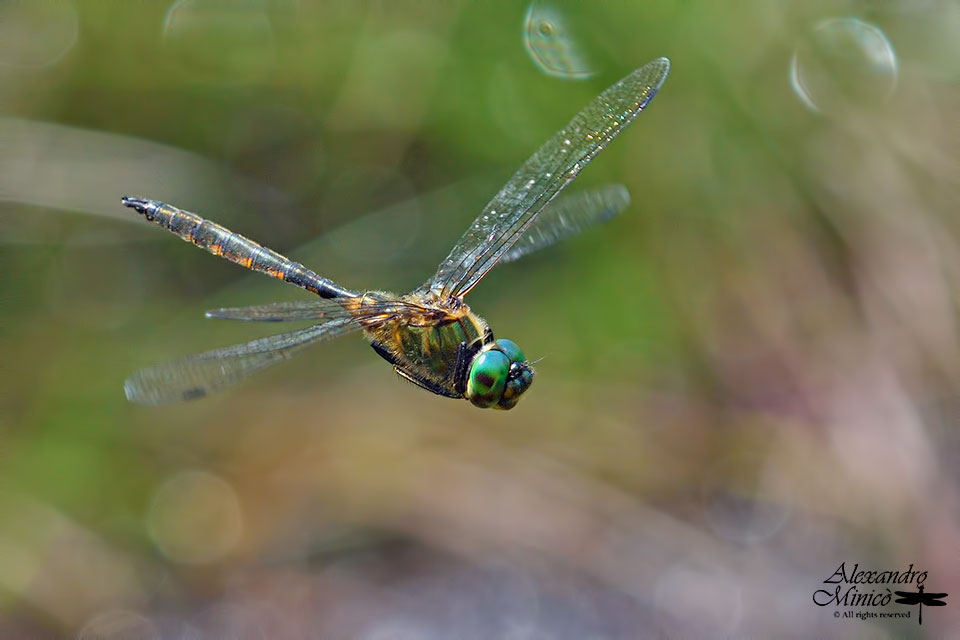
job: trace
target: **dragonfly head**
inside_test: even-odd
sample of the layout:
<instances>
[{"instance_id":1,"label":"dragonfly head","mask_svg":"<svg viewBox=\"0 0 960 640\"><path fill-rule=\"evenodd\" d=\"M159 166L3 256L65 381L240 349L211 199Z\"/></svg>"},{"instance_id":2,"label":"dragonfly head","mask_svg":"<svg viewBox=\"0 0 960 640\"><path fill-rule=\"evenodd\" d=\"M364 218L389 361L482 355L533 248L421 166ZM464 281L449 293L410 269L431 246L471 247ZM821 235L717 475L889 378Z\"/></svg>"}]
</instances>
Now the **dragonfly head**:
<instances>
[{"instance_id":1,"label":"dragonfly head","mask_svg":"<svg viewBox=\"0 0 960 640\"><path fill-rule=\"evenodd\" d=\"M521 395L531 386L534 376L534 371L522 352L514 342L506 339L501 339L489 344L475 356L468 373L466 395L473 405L483 408L494 408L506 410L513 408L517 403Z\"/></svg>"}]
</instances>

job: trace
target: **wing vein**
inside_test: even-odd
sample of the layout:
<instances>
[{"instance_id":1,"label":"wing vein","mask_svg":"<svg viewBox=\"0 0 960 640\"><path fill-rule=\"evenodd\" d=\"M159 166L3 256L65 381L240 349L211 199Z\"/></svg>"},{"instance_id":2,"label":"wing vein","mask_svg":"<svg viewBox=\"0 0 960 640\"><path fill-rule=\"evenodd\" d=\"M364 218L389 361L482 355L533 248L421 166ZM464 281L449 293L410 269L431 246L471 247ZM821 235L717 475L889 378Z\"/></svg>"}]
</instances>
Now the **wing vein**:
<instances>
[{"instance_id":1,"label":"wing vein","mask_svg":"<svg viewBox=\"0 0 960 640\"><path fill-rule=\"evenodd\" d=\"M431 291L441 297L462 296L469 292L523 236L536 218L565 187L614 139L633 122L655 96L669 72L669 61L665 58L659 58L636 70L600 94L524 163L495 197L490 201L439 267L434 277L417 291Z\"/></svg>"}]
</instances>

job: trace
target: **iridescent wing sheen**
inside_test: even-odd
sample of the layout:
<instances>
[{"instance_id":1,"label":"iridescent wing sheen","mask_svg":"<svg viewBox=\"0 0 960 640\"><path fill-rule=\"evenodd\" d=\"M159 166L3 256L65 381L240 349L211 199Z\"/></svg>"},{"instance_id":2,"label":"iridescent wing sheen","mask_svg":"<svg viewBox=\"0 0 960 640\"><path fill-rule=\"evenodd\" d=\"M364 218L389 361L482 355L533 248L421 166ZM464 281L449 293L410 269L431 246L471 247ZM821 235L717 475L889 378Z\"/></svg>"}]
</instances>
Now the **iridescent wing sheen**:
<instances>
[{"instance_id":1,"label":"iridescent wing sheen","mask_svg":"<svg viewBox=\"0 0 960 640\"><path fill-rule=\"evenodd\" d=\"M223 309L208 313L214 317L268 321L291 320L322 320L318 324L302 329L254 340L243 344L216 349L140 370L126 381L124 387L128 400L147 405L167 404L199 398L238 382L256 372L288 359L308 346L401 317L422 318L424 313L437 313L431 309L400 300L368 301L359 308L349 309L342 305L361 298L342 300L321 300L302 303L286 303L234 309Z\"/></svg>"},{"instance_id":2,"label":"iridescent wing sheen","mask_svg":"<svg viewBox=\"0 0 960 640\"><path fill-rule=\"evenodd\" d=\"M434 277L417 291L431 291L441 297L462 296L468 293L484 276L516 244L546 205L590 162L638 116L654 97L668 75L670 64L667 58L658 58L633 72L600 94L534 154L515 174L480 214L439 267Z\"/></svg>"},{"instance_id":3,"label":"iridescent wing sheen","mask_svg":"<svg viewBox=\"0 0 960 640\"><path fill-rule=\"evenodd\" d=\"M578 234L587 228L611 219L623 211L630 203L630 197L625 185L614 184L599 188L575 193L557 198L549 204L527 229L524 234L509 251L502 256L500 264L511 262L529 254Z\"/></svg>"}]
</instances>

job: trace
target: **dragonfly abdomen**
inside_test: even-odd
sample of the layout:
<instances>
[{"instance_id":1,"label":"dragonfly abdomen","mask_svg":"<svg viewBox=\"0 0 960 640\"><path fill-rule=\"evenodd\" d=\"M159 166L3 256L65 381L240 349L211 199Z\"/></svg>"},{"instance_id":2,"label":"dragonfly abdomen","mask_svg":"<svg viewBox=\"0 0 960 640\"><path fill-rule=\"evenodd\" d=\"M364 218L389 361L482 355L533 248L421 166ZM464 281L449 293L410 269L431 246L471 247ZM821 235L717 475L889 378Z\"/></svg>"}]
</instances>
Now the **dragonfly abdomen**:
<instances>
[{"instance_id":1,"label":"dragonfly abdomen","mask_svg":"<svg viewBox=\"0 0 960 640\"><path fill-rule=\"evenodd\" d=\"M252 270L261 272L310 291L324 298L335 298L352 296L356 294L319 275L300 264L285 257L280 254L218 224L192 213L158 201L129 197L124 197L123 204L134 209L148 220L172 232L185 240L203 248L212 253Z\"/></svg>"}]
</instances>

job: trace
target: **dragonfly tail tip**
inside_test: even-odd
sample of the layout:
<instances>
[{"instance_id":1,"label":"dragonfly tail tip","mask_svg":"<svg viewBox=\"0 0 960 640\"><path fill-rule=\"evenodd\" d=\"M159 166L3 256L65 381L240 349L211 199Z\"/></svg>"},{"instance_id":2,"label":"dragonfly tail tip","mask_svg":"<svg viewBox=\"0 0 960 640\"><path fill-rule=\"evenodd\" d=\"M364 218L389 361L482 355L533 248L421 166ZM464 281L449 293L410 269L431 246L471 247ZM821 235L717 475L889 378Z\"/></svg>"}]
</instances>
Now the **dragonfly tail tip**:
<instances>
[{"instance_id":1,"label":"dragonfly tail tip","mask_svg":"<svg viewBox=\"0 0 960 640\"><path fill-rule=\"evenodd\" d=\"M123 205L134 209L140 213L145 213L146 210L149 204L149 200L137 197L125 196L121 199Z\"/></svg>"}]
</instances>

